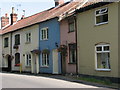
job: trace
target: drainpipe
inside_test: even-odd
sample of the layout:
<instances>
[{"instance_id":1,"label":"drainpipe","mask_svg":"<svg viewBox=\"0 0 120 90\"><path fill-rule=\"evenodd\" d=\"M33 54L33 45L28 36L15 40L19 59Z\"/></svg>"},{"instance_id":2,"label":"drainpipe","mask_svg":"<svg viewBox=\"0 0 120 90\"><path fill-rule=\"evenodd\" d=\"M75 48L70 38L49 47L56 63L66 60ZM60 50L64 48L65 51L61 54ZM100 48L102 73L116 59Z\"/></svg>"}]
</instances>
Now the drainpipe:
<instances>
[{"instance_id":1,"label":"drainpipe","mask_svg":"<svg viewBox=\"0 0 120 90\"><path fill-rule=\"evenodd\" d=\"M77 44L77 23L76 14L74 14L75 26L75 34L76 46L76 73L78 76L78 57Z\"/></svg>"}]
</instances>

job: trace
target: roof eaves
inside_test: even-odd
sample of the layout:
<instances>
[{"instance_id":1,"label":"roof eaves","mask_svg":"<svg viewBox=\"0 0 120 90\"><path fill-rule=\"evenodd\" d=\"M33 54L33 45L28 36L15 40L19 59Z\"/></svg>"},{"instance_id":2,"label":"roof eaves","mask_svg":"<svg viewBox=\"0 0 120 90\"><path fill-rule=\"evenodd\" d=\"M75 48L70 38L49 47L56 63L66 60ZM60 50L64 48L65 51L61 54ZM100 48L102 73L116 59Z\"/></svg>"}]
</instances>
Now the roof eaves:
<instances>
[{"instance_id":1,"label":"roof eaves","mask_svg":"<svg viewBox=\"0 0 120 90\"><path fill-rule=\"evenodd\" d=\"M89 10L102 6L112 3L114 2L99 2L97 3L91 4L89 5L76 10L76 13L79 13Z\"/></svg>"}]
</instances>

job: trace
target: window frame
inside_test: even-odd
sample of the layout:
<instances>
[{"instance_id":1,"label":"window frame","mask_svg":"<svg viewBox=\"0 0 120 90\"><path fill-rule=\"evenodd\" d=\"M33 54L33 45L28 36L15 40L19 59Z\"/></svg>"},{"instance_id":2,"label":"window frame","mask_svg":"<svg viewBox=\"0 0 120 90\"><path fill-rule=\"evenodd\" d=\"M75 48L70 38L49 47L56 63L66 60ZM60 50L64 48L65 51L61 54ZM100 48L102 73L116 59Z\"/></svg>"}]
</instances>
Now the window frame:
<instances>
[{"instance_id":1,"label":"window frame","mask_svg":"<svg viewBox=\"0 0 120 90\"><path fill-rule=\"evenodd\" d=\"M49 53L41 53L41 67L49 67ZM44 54L47 55L45 61L46 59L46 63L47 64L43 65L43 56Z\"/></svg>"},{"instance_id":2,"label":"window frame","mask_svg":"<svg viewBox=\"0 0 120 90\"><path fill-rule=\"evenodd\" d=\"M4 48L10 47L9 46L9 37L5 37L4 39ZM5 39L7 39L7 46L6 44L6 40Z\"/></svg>"},{"instance_id":3,"label":"window frame","mask_svg":"<svg viewBox=\"0 0 120 90\"><path fill-rule=\"evenodd\" d=\"M32 58L32 54L30 53L26 53L25 58L25 66L27 67L31 67ZM31 59L29 57L30 55ZM28 55L28 59L27 57ZM27 63L28 61L28 65Z\"/></svg>"},{"instance_id":4,"label":"window frame","mask_svg":"<svg viewBox=\"0 0 120 90\"><path fill-rule=\"evenodd\" d=\"M97 60L98 62L97 58L97 54L100 53L109 53L110 56L110 44L99 44L101 45L96 45L95 48L95 69L98 71L111 71L111 68L108 69L104 68L98 68L97 63L98 63ZM104 47L106 46L109 46L109 50L108 51L104 51ZM97 51L97 47L102 47L102 51ZM109 68L111 66L110 63L110 57L109 60L109 66L110 64Z\"/></svg>"},{"instance_id":5,"label":"window frame","mask_svg":"<svg viewBox=\"0 0 120 90\"><path fill-rule=\"evenodd\" d=\"M15 45L20 45L20 34L16 34L14 37L15 38ZM18 40L16 40L16 37L19 36L19 39ZM19 40L19 41L18 41Z\"/></svg>"},{"instance_id":6,"label":"window frame","mask_svg":"<svg viewBox=\"0 0 120 90\"><path fill-rule=\"evenodd\" d=\"M96 17L98 16L102 16L100 15L96 15L96 12L103 9L107 9L108 11L108 7L106 7L99 9L95 10L95 24L96 26L100 25L107 24L109 20L109 16L108 19L108 21L106 22L97 23L96 19L97 21ZM103 15L107 14L105 13L106 14L101 14ZM108 12L107 13L108 15Z\"/></svg>"},{"instance_id":7,"label":"window frame","mask_svg":"<svg viewBox=\"0 0 120 90\"><path fill-rule=\"evenodd\" d=\"M72 43L74 44L69 44L69 60L69 64L76 64L76 58L77 60L76 55L76 43ZM70 56L71 54L71 50L74 50L70 48L70 46L71 46L74 45L75 46L74 51L75 49L74 53L75 51L75 61L74 63L72 59L72 63L71 60Z\"/></svg>"},{"instance_id":8,"label":"window frame","mask_svg":"<svg viewBox=\"0 0 120 90\"><path fill-rule=\"evenodd\" d=\"M42 28L40 31L41 35L40 33L41 39L42 40L48 40L49 36L49 31L48 27L44 27L46 28ZM43 33L44 33L44 34L43 35Z\"/></svg>"},{"instance_id":9,"label":"window frame","mask_svg":"<svg viewBox=\"0 0 120 90\"><path fill-rule=\"evenodd\" d=\"M20 53L15 53L15 66L18 64L20 64L20 57ZM19 55L18 59L19 57L19 62L18 60L19 63L16 63L16 54L18 54Z\"/></svg>"},{"instance_id":10,"label":"window frame","mask_svg":"<svg viewBox=\"0 0 120 90\"><path fill-rule=\"evenodd\" d=\"M29 32L25 34L25 37L26 43L31 43L32 39L32 35L31 32ZM30 36L29 37L29 35L30 35ZM29 40L29 38L30 38L30 39Z\"/></svg>"}]
</instances>

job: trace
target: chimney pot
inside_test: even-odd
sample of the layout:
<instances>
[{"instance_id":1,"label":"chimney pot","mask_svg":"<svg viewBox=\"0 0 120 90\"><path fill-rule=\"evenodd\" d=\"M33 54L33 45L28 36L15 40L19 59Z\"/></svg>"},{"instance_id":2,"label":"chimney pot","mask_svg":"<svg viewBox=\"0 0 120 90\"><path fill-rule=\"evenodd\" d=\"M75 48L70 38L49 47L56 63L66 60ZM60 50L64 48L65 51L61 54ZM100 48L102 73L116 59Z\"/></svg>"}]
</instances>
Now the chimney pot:
<instances>
[{"instance_id":1,"label":"chimney pot","mask_svg":"<svg viewBox=\"0 0 120 90\"><path fill-rule=\"evenodd\" d=\"M59 6L58 5L64 4L64 0L54 0L55 2L55 6Z\"/></svg>"}]
</instances>

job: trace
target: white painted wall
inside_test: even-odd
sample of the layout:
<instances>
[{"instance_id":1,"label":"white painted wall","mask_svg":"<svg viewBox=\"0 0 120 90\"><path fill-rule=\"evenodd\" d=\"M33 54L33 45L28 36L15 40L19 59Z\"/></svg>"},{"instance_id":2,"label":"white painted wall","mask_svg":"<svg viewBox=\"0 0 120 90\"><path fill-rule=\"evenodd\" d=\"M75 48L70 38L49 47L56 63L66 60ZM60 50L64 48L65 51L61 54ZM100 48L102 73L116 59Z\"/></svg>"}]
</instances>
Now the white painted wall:
<instances>
[{"instance_id":1,"label":"white painted wall","mask_svg":"<svg viewBox=\"0 0 120 90\"><path fill-rule=\"evenodd\" d=\"M0 35L0 69L2 66L2 35Z\"/></svg>"},{"instance_id":2,"label":"white painted wall","mask_svg":"<svg viewBox=\"0 0 120 90\"><path fill-rule=\"evenodd\" d=\"M27 53L32 53L30 52L34 49L38 49L38 47L39 43L38 45L39 40L38 42L39 36L38 38L39 34L39 25L33 25L35 26L28 27L17 31L13 32L12 37L12 55L15 57L15 53L19 52L20 54L20 63L22 63L22 71L30 71L31 72L32 67L26 67L25 64L25 56L23 56ZM15 42L15 38L14 38L16 34L20 34L20 42L19 49L18 50L14 49L13 48ZM30 31L32 38L31 43L27 44L26 43L26 33L29 33ZM12 62L12 70L13 70L17 71L15 70L19 71L20 69L20 67L16 67L15 64L15 58L14 58Z\"/></svg>"}]
</instances>

